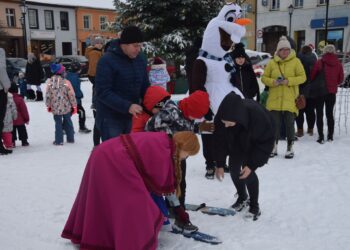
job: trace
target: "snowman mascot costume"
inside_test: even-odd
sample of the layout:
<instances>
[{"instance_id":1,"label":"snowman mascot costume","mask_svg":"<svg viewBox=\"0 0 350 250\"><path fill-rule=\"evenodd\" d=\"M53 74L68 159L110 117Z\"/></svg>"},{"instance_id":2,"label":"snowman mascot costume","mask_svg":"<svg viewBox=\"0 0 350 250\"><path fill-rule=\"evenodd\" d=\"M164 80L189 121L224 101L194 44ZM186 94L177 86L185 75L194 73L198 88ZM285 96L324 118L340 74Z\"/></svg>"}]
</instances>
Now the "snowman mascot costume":
<instances>
[{"instance_id":1,"label":"snowman mascot costume","mask_svg":"<svg viewBox=\"0 0 350 250\"><path fill-rule=\"evenodd\" d=\"M199 54L193 65L192 80L189 84L192 91L199 90L207 91L210 101L210 109L209 113L206 117L207 120L212 120L216 113L224 97L232 91L244 98L239 89L233 86L230 81L230 77L234 70L234 63L228 52L234 43L239 43L241 39L245 34L246 30L244 26L252 22L246 18L241 18L242 10L240 6L231 1L227 1L221 10L218 15L209 22L204 32L202 44ZM205 177L208 179L214 179L214 176L216 164L213 150L215 141L213 134L202 134L203 150L203 154L206 160L206 172ZM226 167L225 171L229 171Z\"/></svg>"}]
</instances>

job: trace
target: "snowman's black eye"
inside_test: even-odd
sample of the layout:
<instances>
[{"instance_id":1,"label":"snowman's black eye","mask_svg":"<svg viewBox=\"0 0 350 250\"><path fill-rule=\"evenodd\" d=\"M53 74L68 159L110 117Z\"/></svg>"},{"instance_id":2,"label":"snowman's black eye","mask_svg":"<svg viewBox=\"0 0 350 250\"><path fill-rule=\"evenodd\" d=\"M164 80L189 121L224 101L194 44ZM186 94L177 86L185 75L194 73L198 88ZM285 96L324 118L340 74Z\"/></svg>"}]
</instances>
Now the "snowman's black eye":
<instances>
[{"instance_id":1,"label":"snowman's black eye","mask_svg":"<svg viewBox=\"0 0 350 250\"><path fill-rule=\"evenodd\" d=\"M227 20L229 22L233 22L234 20L234 18L232 17L228 17Z\"/></svg>"}]
</instances>

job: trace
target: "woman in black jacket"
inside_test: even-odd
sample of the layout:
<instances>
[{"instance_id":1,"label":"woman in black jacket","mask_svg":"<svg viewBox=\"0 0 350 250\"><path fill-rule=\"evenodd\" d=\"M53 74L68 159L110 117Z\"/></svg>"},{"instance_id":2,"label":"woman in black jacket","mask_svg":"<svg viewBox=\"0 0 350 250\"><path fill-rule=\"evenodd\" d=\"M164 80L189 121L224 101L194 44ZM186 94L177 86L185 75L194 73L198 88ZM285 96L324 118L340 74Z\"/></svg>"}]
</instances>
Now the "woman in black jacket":
<instances>
[{"instance_id":1,"label":"woman in black jacket","mask_svg":"<svg viewBox=\"0 0 350 250\"><path fill-rule=\"evenodd\" d=\"M260 98L260 94L258 82L249 58L245 51L244 46L241 42L235 45L235 49L231 52L231 56L234 61L235 67L235 72L231 73L231 77L230 82L241 91L245 98L252 99L256 96L256 100L259 102Z\"/></svg>"},{"instance_id":2,"label":"woman in black jacket","mask_svg":"<svg viewBox=\"0 0 350 250\"><path fill-rule=\"evenodd\" d=\"M27 99L35 100L37 101L41 101L43 100L43 96L42 91L40 87L42 81L44 77L44 72L38 55L36 55L33 53L29 53L28 56L28 61L26 67L26 72L25 74L27 82ZM36 87L36 95L35 93L33 89L32 91L31 85L35 85Z\"/></svg>"},{"instance_id":3,"label":"woman in black jacket","mask_svg":"<svg viewBox=\"0 0 350 250\"><path fill-rule=\"evenodd\" d=\"M274 145L275 126L274 121L271 115L265 108L255 101L248 99L242 99L232 92L225 97L220 106L217 114L215 118L215 131L214 135L216 140L215 155L217 162L216 177L221 180L224 175L223 167L225 162L226 155L229 155L229 163L231 178L237 190L238 195L238 199L232 206L236 211L240 211L249 203L250 208L247 216L256 220L260 214L260 210L258 201L259 191L259 181L255 172L257 168L262 166L268 162L269 157ZM248 202L247 188L248 190L250 201Z\"/></svg>"}]
</instances>

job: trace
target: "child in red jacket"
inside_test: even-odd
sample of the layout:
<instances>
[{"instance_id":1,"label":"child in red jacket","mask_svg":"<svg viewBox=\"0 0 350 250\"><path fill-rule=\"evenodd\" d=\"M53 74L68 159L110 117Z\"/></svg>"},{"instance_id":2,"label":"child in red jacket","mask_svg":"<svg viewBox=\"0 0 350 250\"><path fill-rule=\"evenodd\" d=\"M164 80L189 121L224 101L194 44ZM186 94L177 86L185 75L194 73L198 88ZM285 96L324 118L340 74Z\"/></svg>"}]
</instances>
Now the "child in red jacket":
<instances>
[{"instance_id":1,"label":"child in red jacket","mask_svg":"<svg viewBox=\"0 0 350 250\"><path fill-rule=\"evenodd\" d=\"M24 101L22 96L18 94L18 87L16 84L12 84L9 90L9 92L13 94L13 98L16 105L17 111L17 119L14 120L13 123L12 137L13 147L15 147L15 142L17 139L17 134L18 132L18 137L21 142L22 142L22 146L29 146L28 140L28 136L25 124L29 124L29 115L27 107Z\"/></svg>"}]
</instances>

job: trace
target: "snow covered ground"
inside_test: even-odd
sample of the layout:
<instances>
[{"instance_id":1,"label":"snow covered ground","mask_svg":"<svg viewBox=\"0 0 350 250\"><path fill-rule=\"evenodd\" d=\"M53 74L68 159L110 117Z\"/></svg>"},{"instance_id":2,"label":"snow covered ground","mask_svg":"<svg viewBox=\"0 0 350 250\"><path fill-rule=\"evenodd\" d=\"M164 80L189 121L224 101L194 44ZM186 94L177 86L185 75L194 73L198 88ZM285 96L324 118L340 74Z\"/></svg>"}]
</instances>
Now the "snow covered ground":
<instances>
[{"instance_id":1,"label":"snow covered ground","mask_svg":"<svg viewBox=\"0 0 350 250\"><path fill-rule=\"evenodd\" d=\"M309 250L350 249L350 221L348 217L350 202L350 173L349 162L350 136L346 134L342 124L341 134L336 130L334 142L321 145L315 142L316 136L305 136L295 143L295 159L287 160L283 158L286 147L286 142L279 143L279 157L270 160L269 164L257 170L260 180L260 203L263 214L257 222L247 221L241 214L231 217L210 216L197 212L190 212L191 221L200 227L200 230L218 236L223 240L223 244L214 246L192 240L179 235L162 232L159 237L159 249L220 249L251 250L255 249L278 250ZM51 114L47 113L43 102L27 102L31 117L28 128L30 147L17 146L12 155L0 156L0 249L11 250L73 250L78 248L68 241L59 237L65 223L77 192L85 165L92 148L92 134L75 133L76 144L66 144L61 147L53 146L54 134L54 122ZM187 201L191 203L205 203L216 206L229 207L234 201L235 190L228 174L222 182L204 179L205 168L203 156L200 154L188 160L187 187ZM90 129L93 125L93 117L90 109L91 93L91 84L87 81L82 83L85 98L83 104L87 112L87 124ZM74 124L77 131L77 116L74 116Z\"/></svg>"}]
</instances>

